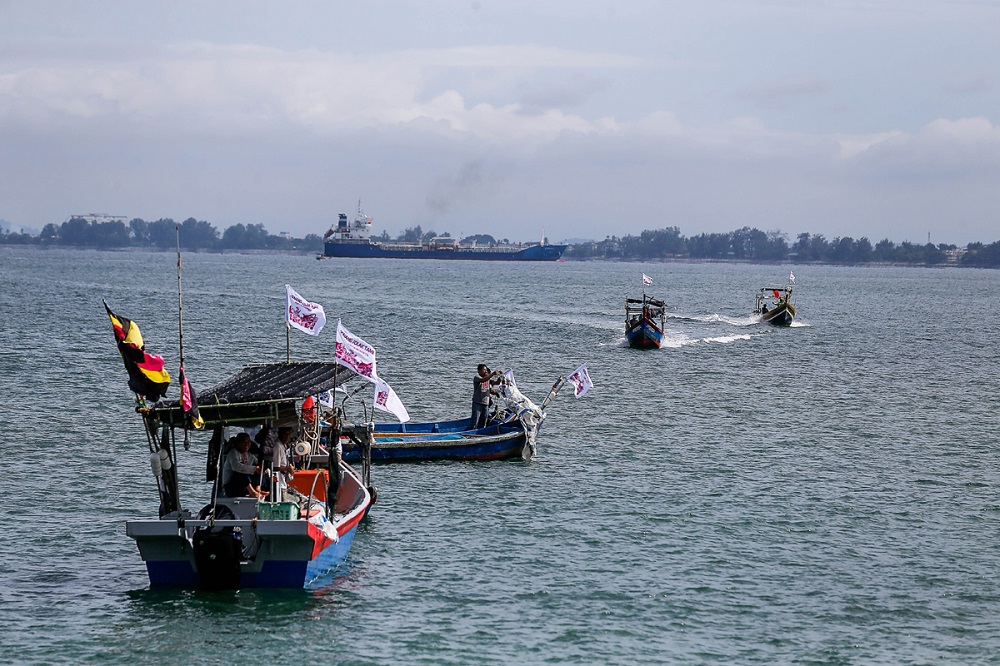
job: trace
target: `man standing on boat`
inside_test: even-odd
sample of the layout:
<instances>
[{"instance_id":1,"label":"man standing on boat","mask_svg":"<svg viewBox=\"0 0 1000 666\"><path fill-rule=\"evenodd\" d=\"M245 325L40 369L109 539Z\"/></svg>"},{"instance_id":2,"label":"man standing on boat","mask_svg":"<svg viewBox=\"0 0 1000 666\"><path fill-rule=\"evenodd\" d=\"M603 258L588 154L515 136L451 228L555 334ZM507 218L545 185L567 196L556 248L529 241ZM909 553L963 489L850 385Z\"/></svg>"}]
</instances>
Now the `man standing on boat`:
<instances>
[{"instance_id":1,"label":"man standing on boat","mask_svg":"<svg viewBox=\"0 0 1000 666\"><path fill-rule=\"evenodd\" d=\"M488 367L484 364L478 364L477 369L477 374L473 379L472 416L470 426L474 429L485 427L487 423L488 417L490 394L492 393L491 384L498 384L501 380L497 377L501 374L499 371L491 373Z\"/></svg>"}]
</instances>

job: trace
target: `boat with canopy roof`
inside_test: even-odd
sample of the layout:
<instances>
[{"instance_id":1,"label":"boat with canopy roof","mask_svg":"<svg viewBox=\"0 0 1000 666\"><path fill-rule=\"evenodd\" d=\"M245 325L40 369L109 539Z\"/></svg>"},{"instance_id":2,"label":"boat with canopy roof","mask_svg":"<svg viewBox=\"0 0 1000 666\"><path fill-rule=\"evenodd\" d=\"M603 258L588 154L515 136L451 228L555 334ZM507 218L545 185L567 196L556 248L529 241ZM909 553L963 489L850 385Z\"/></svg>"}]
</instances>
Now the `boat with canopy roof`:
<instances>
[{"instance_id":1,"label":"boat with canopy roof","mask_svg":"<svg viewBox=\"0 0 1000 666\"><path fill-rule=\"evenodd\" d=\"M753 314L760 316L762 322L777 326L790 326L796 315L796 309L790 302L793 290L791 284L785 285L774 285L762 287L756 296Z\"/></svg>"},{"instance_id":2,"label":"boat with canopy roof","mask_svg":"<svg viewBox=\"0 0 1000 666\"><path fill-rule=\"evenodd\" d=\"M338 446L320 456L319 429L302 416L301 404L351 379L355 374L334 362L291 362L248 365L231 377L197 395L197 411L211 437L204 447L191 445L191 418L182 401L147 403L137 394L137 411L143 421L159 498L159 516L126 521L126 534L135 540L153 587L232 589L263 587L308 587L346 559L358 525L371 508L376 492L370 481L370 456L363 455L360 473L341 460ZM295 472L289 477L263 469L251 483L253 495L228 497L221 481L228 430L265 425L273 429L291 427L297 435ZM204 479L213 483L208 498L190 508L182 504L178 483L180 442L184 451L194 448L204 464ZM330 428L355 439L363 451L371 444L372 424L346 424L334 416Z\"/></svg>"}]
</instances>

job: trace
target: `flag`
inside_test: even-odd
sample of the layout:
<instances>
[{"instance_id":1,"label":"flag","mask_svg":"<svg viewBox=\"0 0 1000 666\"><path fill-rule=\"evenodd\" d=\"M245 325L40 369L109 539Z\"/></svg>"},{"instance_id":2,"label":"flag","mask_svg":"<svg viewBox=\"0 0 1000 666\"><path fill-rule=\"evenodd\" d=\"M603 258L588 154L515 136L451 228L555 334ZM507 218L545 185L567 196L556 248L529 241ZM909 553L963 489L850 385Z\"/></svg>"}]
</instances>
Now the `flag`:
<instances>
[{"instance_id":1,"label":"flag","mask_svg":"<svg viewBox=\"0 0 1000 666\"><path fill-rule=\"evenodd\" d=\"M322 305L310 302L301 297L290 285L286 284L286 306L285 319L288 324L306 333L314 336L318 335L324 326L326 321L325 313Z\"/></svg>"},{"instance_id":2,"label":"flag","mask_svg":"<svg viewBox=\"0 0 1000 666\"><path fill-rule=\"evenodd\" d=\"M384 411L391 413L396 416L402 424L410 420L407 410L389 384L377 376L375 379L375 391L374 406Z\"/></svg>"},{"instance_id":3,"label":"flag","mask_svg":"<svg viewBox=\"0 0 1000 666\"><path fill-rule=\"evenodd\" d=\"M205 424L198 410L197 397L196 392L191 385L182 365L179 370L181 386L181 405L190 425L196 429L203 429Z\"/></svg>"},{"instance_id":4,"label":"flag","mask_svg":"<svg viewBox=\"0 0 1000 666\"><path fill-rule=\"evenodd\" d=\"M145 351L144 342L138 325L134 322L114 314L104 301L107 313L111 321L118 348L129 376L128 386L131 390L151 401L155 402L164 396L170 383L170 377L164 366L163 358Z\"/></svg>"},{"instance_id":5,"label":"flag","mask_svg":"<svg viewBox=\"0 0 1000 666\"><path fill-rule=\"evenodd\" d=\"M789 277L789 281L794 283L795 279L794 273L790 271Z\"/></svg>"},{"instance_id":6,"label":"flag","mask_svg":"<svg viewBox=\"0 0 1000 666\"><path fill-rule=\"evenodd\" d=\"M586 364L583 364L567 377L567 380L574 385L574 391L575 397L582 397L593 385L588 373Z\"/></svg>"},{"instance_id":7,"label":"flag","mask_svg":"<svg viewBox=\"0 0 1000 666\"><path fill-rule=\"evenodd\" d=\"M332 409L335 407L334 397L335 393L335 389L330 389L319 394L319 403L323 406Z\"/></svg>"},{"instance_id":8,"label":"flag","mask_svg":"<svg viewBox=\"0 0 1000 666\"><path fill-rule=\"evenodd\" d=\"M643 285L647 286L651 285L653 281L652 278L644 273L642 273L642 277Z\"/></svg>"},{"instance_id":9,"label":"flag","mask_svg":"<svg viewBox=\"0 0 1000 666\"><path fill-rule=\"evenodd\" d=\"M375 350L361 339L353 335L349 330L342 326L341 322L338 318L337 329L336 352L336 362L352 370L369 381L375 382L377 380Z\"/></svg>"}]
</instances>

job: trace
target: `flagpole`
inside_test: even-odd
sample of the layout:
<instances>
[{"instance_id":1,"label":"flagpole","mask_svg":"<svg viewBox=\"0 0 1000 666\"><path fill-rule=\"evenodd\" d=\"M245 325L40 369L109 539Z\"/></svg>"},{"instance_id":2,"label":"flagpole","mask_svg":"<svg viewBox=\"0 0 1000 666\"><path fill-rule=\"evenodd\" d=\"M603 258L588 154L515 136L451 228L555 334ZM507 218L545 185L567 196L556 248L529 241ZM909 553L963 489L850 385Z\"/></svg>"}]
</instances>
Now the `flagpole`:
<instances>
[{"instance_id":1,"label":"flagpole","mask_svg":"<svg viewBox=\"0 0 1000 666\"><path fill-rule=\"evenodd\" d=\"M286 363L286 364L290 364L290 324L286 318ZM286 312L286 316L287 318L287 310Z\"/></svg>"},{"instance_id":2,"label":"flagpole","mask_svg":"<svg viewBox=\"0 0 1000 666\"><path fill-rule=\"evenodd\" d=\"M182 316L182 286L181 255L179 241L179 225L175 225L175 230L177 257L178 302L178 325L180 366L179 370L181 386L181 401L183 404L184 386L187 380L184 368L183 333ZM185 450L189 450L190 444L188 429L188 420L186 416L182 418L184 431L184 444ZM185 411L182 403L181 408L182 413Z\"/></svg>"},{"instance_id":3,"label":"flagpole","mask_svg":"<svg viewBox=\"0 0 1000 666\"><path fill-rule=\"evenodd\" d=\"M182 315L182 292L181 269L181 256L179 242L179 226L175 226L177 257L178 304L178 320L179 342L180 368L183 369L184 365L183 338Z\"/></svg>"}]
</instances>

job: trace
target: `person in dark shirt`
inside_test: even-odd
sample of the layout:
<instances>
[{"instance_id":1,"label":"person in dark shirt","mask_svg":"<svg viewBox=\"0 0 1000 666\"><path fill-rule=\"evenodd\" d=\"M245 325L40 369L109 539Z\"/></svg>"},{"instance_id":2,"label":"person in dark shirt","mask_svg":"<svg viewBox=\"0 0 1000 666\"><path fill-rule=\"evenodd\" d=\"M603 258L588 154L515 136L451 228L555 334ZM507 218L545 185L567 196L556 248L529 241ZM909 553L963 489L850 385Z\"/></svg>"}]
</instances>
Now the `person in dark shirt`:
<instances>
[{"instance_id":1,"label":"person in dark shirt","mask_svg":"<svg viewBox=\"0 0 1000 666\"><path fill-rule=\"evenodd\" d=\"M492 391L491 386L499 383L499 371L491 372L485 364L478 364L477 373L473 380L472 412L471 427L475 429L485 427L488 419L488 411L490 395Z\"/></svg>"}]
</instances>

